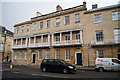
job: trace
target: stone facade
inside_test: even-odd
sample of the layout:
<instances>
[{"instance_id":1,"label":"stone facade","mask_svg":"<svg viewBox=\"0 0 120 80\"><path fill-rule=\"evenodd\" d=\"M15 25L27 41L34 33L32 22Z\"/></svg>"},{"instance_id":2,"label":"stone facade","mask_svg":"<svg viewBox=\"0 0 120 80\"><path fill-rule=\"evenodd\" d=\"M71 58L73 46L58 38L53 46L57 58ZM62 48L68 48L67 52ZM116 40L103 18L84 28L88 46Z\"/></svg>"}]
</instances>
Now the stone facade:
<instances>
[{"instance_id":1,"label":"stone facade","mask_svg":"<svg viewBox=\"0 0 120 80\"><path fill-rule=\"evenodd\" d=\"M14 55L13 53L14 58L13 62L16 64L22 64L26 65L27 64L40 65L40 64L43 59L50 58L59 58L64 60L72 64L74 64L86 66L94 66L96 57L118 57L120 53L120 44L119 35L117 35L118 38L115 37L115 29L119 30L120 25L118 23L120 22L118 18L118 20L113 20L113 12L117 12L120 13L120 5L114 5L100 8L96 8L89 10L87 10L86 6L86 2L83 2L83 5L78 6L71 8L61 10L63 11L58 11L51 13L39 16L32 18L28 21L22 22L24 23L16 24L14 27L14 32L15 32L14 36L12 49L14 50ZM97 18L98 22L95 21L95 16L99 16ZM118 39L117 43L116 39ZM50 27L49 25L50 22ZM44 25L42 26L39 25Z\"/></svg>"}]
</instances>

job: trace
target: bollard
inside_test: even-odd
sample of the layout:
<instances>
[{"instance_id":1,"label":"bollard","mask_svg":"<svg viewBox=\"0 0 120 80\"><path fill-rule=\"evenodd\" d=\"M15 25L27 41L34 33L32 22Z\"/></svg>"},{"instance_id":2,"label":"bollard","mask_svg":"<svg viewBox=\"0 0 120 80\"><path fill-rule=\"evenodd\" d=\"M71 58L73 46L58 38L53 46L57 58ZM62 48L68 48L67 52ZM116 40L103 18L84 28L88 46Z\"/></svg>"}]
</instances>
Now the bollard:
<instances>
[{"instance_id":1,"label":"bollard","mask_svg":"<svg viewBox=\"0 0 120 80\"><path fill-rule=\"evenodd\" d=\"M9 68L10 66L10 69L13 69L13 64L10 64Z\"/></svg>"}]
</instances>

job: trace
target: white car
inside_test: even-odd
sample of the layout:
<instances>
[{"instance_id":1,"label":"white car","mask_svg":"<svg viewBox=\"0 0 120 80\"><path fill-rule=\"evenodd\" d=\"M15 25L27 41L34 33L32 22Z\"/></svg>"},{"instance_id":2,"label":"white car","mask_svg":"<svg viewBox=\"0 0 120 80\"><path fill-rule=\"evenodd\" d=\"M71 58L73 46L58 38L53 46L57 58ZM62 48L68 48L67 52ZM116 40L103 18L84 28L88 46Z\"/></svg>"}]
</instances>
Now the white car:
<instances>
[{"instance_id":1,"label":"white car","mask_svg":"<svg viewBox=\"0 0 120 80\"><path fill-rule=\"evenodd\" d=\"M105 70L111 70L116 71L120 71L120 60L116 58L96 58L96 60L95 65L96 65L95 69L100 72L103 72Z\"/></svg>"}]
</instances>

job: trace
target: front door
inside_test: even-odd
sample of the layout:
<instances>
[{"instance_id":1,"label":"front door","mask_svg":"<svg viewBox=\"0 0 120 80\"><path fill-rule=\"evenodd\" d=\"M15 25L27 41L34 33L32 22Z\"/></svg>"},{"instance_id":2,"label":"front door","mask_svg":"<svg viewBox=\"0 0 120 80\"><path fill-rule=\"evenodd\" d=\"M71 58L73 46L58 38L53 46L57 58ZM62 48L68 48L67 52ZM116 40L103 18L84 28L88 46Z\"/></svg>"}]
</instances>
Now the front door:
<instances>
[{"instance_id":1,"label":"front door","mask_svg":"<svg viewBox=\"0 0 120 80\"><path fill-rule=\"evenodd\" d=\"M120 52L118 55L118 59L120 60Z\"/></svg>"},{"instance_id":2,"label":"front door","mask_svg":"<svg viewBox=\"0 0 120 80\"><path fill-rule=\"evenodd\" d=\"M120 61L120 48L118 51L118 58Z\"/></svg>"},{"instance_id":3,"label":"front door","mask_svg":"<svg viewBox=\"0 0 120 80\"><path fill-rule=\"evenodd\" d=\"M32 63L35 63L35 59L36 55L34 54L33 53L33 58Z\"/></svg>"},{"instance_id":4,"label":"front door","mask_svg":"<svg viewBox=\"0 0 120 80\"><path fill-rule=\"evenodd\" d=\"M77 58L76 64L78 65L82 65L82 53L76 53L76 60Z\"/></svg>"}]
</instances>

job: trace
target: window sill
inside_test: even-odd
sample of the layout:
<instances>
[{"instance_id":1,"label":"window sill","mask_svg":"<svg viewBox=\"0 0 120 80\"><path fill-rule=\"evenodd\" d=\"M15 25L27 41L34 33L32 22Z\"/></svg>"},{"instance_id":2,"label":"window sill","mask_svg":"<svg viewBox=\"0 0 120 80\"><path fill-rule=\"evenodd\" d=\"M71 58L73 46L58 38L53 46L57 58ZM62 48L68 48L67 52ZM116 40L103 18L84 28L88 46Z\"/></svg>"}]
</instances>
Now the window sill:
<instances>
[{"instance_id":1,"label":"window sill","mask_svg":"<svg viewBox=\"0 0 120 80\"><path fill-rule=\"evenodd\" d=\"M37 59L41 61L43 59Z\"/></svg>"},{"instance_id":2,"label":"window sill","mask_svg":"<svg viewBox=\"0 0 120 80\"><path fill-rule=\"evenodd\" d=\"M80 23L80 21L76 21L75 23Z\"/></svg>"},{"instance_id":3,"label":"window sill","mask_svg":"<svg viewBox=\"0 0 120 80\"><path fill-rule=\"evenodd\" d=\"M119 19L117 20L111 20L114 21L120 21Z\"/></svg>"},{"instance_id":4,"label":"window sill","mask_svg":"<svg viewBox=\"0 0 120 80\"><path fill-rule=\"evenodd\" d=\"M102 21L100 22L94 22L94 24L98 24L103 22Z\"/></svg>"},{"instance_id":5,"label":"window sill","mask_svg":"<svg viewBox=\"0 0 120 80\"><path fill-rule=\"evenodd\" d=\"M70 61L70 59L66 59L65 61Z\"/></svg>"}]
</instances>

